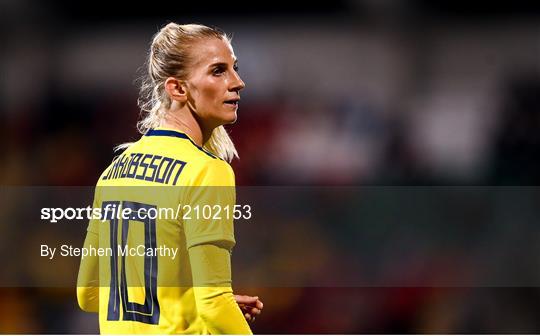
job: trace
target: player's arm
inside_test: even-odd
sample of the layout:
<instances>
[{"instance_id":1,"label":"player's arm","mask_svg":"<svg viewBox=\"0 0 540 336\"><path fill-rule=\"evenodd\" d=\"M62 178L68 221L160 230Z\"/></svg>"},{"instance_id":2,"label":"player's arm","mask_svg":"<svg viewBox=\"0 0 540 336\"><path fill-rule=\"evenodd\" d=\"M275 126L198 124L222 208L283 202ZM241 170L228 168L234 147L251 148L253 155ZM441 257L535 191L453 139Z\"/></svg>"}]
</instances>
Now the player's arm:
<instances>
[{"instance_id":1,"label":"player's arm","mask_svg":"<svg viewBox=\"0 0 540 336\"><path fill-rule=\"evenodd\" d=\"M99 265L98 256L87 256L81 260L78 277L77 286L77 297L78 303L81 309L88 312L98 312L99 308ZM90 246L97 247L99 243L99 238L98 234L87 230L87 235L84 244L84 248L89 248Z\"/></svg>"},{"instance_id":2,"label":"player's arm","mask_svg":"<svg viewBox=\"0 0 540 336\"><path fill-rule=\"evenodd\" d=\"M243 314L235 300L231 284L231 250L235 243L234 237L233 218L222 214L220 216L208 218L194 218L184 221L184 230L190 259L197 310L212 334L252 334L249 326L244 318ZM213 208L225 209L225 207L234 208L235 201L234 174L231 167L226 163L220 160L212 160L204 165L199 172L184 203L199 206L209 205Z\"/></svg>"},{"instance_id":3,"label":"player's arm","mask_svg":"<svg viewBox=\"0 0 540 336\"><path fill-rule=\"evenodd\" d=\"M231 285L231 272L230 251L227 246L227 242L216 242L196 246L189 248L189 256L193 271L194 290L195 294L197 308L201 317L205 322L211 334L252 334L251 330L246 321L241 310L236 302Z\"/></svg>"},{"instance_id":4,"label":"player's arm","mask_svg":"<svg viewBox=\"0 0 540 336\"><path fill-rule=\"evenodd\" d=\"M87 256L81 259L78 276L77 285L77 297L78 303L81 309L87 312L99 312L99 256ZM83 247L88 250L91 246L95 248L99 247L99 219L92 218L89 222L86 236ZM93 204L94 209L100 205L99 194L99 190L96 188L95 196Z\"/></svg>"}]
</instances>

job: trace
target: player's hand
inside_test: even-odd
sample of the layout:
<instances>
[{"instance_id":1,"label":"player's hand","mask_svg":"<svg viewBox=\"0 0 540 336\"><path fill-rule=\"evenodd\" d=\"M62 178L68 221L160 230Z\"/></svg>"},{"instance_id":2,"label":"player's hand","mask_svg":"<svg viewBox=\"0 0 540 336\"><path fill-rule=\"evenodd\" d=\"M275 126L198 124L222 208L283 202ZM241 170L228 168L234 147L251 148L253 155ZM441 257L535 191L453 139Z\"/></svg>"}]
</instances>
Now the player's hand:
<instances>
[{"instance_id":1,"label":"player's hand","mask_svg":"<svg viewBox=\"0 0 540 336\"><path fill-rule=\"evenodd\" d=\"M255 321L255 317L261 314L264 305L258 296L238 295L234 295L235 299L246 319L246 321L251 322Z\"/></svg>"}]
</instances>

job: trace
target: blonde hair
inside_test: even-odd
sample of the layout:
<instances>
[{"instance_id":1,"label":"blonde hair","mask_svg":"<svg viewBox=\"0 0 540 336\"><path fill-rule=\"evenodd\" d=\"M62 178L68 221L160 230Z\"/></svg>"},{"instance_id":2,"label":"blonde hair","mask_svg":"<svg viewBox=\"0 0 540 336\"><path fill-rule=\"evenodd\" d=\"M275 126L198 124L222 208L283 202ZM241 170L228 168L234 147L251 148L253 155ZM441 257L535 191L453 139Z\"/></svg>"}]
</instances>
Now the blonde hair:
<instances>
[{"instance_id":1,"label":"blonde hair","mask_svg":"<svg viewBox=\"0 0 540 336\"><path fill-rule=\"evenodd\" d=\"M171 100L165 91L164 82L169 77L174 77L183 80L187 78L192 61L190 50L193 44L203 39L212 38L223 39L230 43L230 38L219 29L197 24L180 25L175 23L169 23L154 35L146 63L146 70L142 77L138 101L138 105L141 110L142 119L137 124L137 128L143 135L149 130L159 126L164 117L164 109L170 108ZM202 147L220 158L229 162L239 155L229 135L222 125L214 129L208 141ZM117 149L128 148L132 143L127 143L117 147Z\"/></svg>"}]
</instances>

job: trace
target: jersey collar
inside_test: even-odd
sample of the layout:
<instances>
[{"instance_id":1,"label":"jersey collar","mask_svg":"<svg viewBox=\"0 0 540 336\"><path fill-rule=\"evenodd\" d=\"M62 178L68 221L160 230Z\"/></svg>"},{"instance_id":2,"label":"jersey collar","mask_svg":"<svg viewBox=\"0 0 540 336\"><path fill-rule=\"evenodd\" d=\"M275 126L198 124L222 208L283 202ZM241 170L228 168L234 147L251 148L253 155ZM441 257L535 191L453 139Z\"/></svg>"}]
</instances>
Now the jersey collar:
<instances>
[{"instance_id":1,"label":"jersey collar","mask_svg":"<svg viewBox=\"0 0 540 336\"><path fill-rule=\"evenodd\" d=\"M213 158L219 158L206 150L200 146L197 145L189 136L184 133L175 130L163 129L149 129L145 135L146 136L167 136L180 138L189 140L194 146L207 155Z\"/></svg>"}]
</instances>

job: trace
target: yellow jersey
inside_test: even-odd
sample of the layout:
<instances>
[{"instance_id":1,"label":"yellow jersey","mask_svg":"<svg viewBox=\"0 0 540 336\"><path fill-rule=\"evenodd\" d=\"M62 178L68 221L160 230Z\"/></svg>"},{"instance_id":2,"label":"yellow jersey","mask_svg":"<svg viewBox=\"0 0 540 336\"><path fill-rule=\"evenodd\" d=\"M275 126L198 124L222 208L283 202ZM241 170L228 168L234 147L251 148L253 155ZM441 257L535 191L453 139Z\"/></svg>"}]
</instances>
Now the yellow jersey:
<instances>
[{"instance_id":1,"label":"yellow jersey","mask_svg":"<svg viewBox=\"0 0 540 336\"><path fill-rule=\"evenodd\" d=\"M215 242L232 247L235 243L232 216L226 216L198 218L194 216L193 209L185 207L207 204L220 207L235 206L234 173L229 164L198 146L185 134L174 130L158 128L149 131L114 160L101 175L96 187L93 207L102 209L101 218L89 220L88 233L98 235L101 252L99 259L99 320L101 333L110 334L135 334L142 333L163 334L208 333L208 329L197 310L192 272L196 266L190 264L188 249L196 245ZM159 211L164 209L167 216L159 216ZM221 187L220 192L215 192L214 187ZM193 212L186 218L187 211Z\"/></svg>"}]
</instances>

